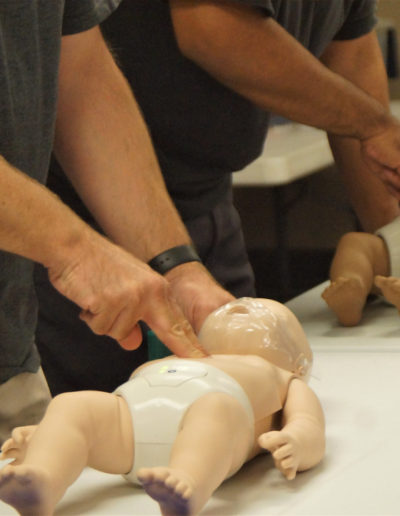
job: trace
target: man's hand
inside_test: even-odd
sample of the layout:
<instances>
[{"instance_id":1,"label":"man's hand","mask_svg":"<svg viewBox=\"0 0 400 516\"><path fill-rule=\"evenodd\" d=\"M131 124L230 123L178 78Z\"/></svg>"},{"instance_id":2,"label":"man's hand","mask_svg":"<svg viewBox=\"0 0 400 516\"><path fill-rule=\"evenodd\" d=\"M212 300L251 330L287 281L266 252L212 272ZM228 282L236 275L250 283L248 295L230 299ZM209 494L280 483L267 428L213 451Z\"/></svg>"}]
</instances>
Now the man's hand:
<instances>
[{"instance_id":1,"label":"man's hand","mask_svg":"<svg viewBox=\"0 0 400 516\"><path fill-rule=\"evenodd\" d=\"M361 149L362 155L368 167L385 185L388 190L400 201L400 122L393 117L385 129L377 134L361 141Z\"/></svg>"},{"instance_id":2,"label":"man's hand","mask_svg":"<svg viewBox=\"0 0 400 516\"><path fill-rule=\"evenodd\" d=\"M164 344L175 354L182 357L197 357L204 356L193 330L176 303L172 298L169 284L164 278L153 271L145 264L127 252L88 228L87 237L73 255L73 259L56 267L49 267L49 279L57 290L82 308L81 317L95 333L107 335L116 339L124 349L135 349L141 344L141 333L137 323L140 319L145 321L153 330Z\"/></svg>"},{"instance_id":3,"label":"man's hand","mask_svg":"<svg viewBox=\"0 0 400 516\"><path fill-rule=\"evenodd\" d=\"M216 281L202 264L195 262L191 262L176 267L167 273L166 277L170 283L172 291L176 300L182 308L186 317L192 325L197 335L205 319L211 312L234 299L234 297L220 285Z\"/></svg>"}]
</instances>

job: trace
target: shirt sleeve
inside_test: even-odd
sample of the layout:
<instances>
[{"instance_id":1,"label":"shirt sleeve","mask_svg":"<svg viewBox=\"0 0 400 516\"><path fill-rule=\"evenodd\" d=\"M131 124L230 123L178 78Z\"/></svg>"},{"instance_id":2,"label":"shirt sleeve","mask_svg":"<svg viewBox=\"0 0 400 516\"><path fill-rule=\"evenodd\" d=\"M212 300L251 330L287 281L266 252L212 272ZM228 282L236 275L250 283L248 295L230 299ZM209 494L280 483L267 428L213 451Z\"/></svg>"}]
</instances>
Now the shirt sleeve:
<instances>
[{"instance_id":1,"label":"shirt sleeve","mask_svg":"<svg viewBox=\"0 0 400 516\"><path fill-rule=\"evenodd\" d=\"M350 0L349 4L348 13L345 21L341 28L337 33L334 39L337 40L343 40L354 39L369 33L375 26L377 22L377 17L376 13L377 9L377 0Z\"/></svg>"},{"instance_id":2,"label":"shirt sleeve","mask_svg":"<svg viewBox=\"0 0 400 516\"><path fill-rule=\"evenodd\" d=\"M88 30L102 22L118 7L122 0L65 0L65 4L62 30L64 35L74 34Z\"/></svg>"},{"instance_id":3,"label":"shirt sleeve","mask_svg":"<svg viewBox=\"0 0 400 516\"><path fill-rule=\"evenodd\" d=\"M267 16L274 16L275 12L275 9L274 9L272 0L234 0L238 3L261 9L263 11L264 11Z\"/></svg>"}]
</instances>

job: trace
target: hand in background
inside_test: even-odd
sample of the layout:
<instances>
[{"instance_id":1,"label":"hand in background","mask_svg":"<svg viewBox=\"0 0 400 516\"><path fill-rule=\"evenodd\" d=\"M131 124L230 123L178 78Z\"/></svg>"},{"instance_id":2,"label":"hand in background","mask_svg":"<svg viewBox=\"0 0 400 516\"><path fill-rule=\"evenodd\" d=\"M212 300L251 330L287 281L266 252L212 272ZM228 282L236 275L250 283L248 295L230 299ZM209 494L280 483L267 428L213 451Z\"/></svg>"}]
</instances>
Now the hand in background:
<instances>
[{"instance_id":1,"label":"hand in background","mask_svg":"<svg viewBox=\"0 0 400 516\"><path fill-rule=\"evenodd\" d=\"M363 158L369 169L383 182L390 193L400 200L400 122L392 117L386 129L374 136L368 138L361 141L361 150Z\"/></svg>"}]
</instances>

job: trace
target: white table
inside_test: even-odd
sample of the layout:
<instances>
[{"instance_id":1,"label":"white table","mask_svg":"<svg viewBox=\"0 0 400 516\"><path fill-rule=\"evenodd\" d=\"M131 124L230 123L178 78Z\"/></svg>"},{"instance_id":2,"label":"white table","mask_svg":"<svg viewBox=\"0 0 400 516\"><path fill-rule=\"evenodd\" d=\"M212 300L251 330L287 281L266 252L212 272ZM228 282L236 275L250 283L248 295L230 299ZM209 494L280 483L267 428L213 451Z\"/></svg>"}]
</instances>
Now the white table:
<instances>
[{"instance_id":1,"label":"white table","mask_svg":"<svg viewBox=\"0 0 400 516\"><path fill-rule=\"evenodd\" d=\"M296 180L319 171L334 164L333 158L325 131L295 123L286 124L273 126L269 131L263 151L260 157L255 160L244 169L233 174L233 185L238 186L255 187L266 186L276 186L288 184ZM400 119L400 100L393 100L391 104L391 112Z\"/></svg>"},{"instance_id":2,"label":"white table","mask_svg":"<svg viewBox=\"0 0 400 516\"><path fill-rule=\"evenodd\" d=\"M299 474L293 482L287 482L273 467L270 456L263 455L248 464L235 476L219 488L202 512L202 516L266 516L270 515L361 516L370 515L391 516L400 514L399 466L400 456L400 317L395 309L377 301L367 308L362 324L354 328L341 328L320 297L323 285L317 287L293 300L287 304L298 316L304 327L314 351L315 364L310 384L319 396L325 410L327 426L327 454L321 465L311 471ZM125 515L142 516L158 514L157 505L138 488L128 485L121 477L103 474L87 469L69 490L57 509L56 516L114 516ZM0 503L0 516L16 514L10 507Z\"/></svg>"},{"instance_id":3,"label":"white table","mask_svg":"<svg viewBox=\"0 0 400 516\"><path fill-rule=\"evenodd\" d=\"M269 131L262 155L242 170L233 174L233 185L238 186L274 186L287 184L295 180L309 175L333 164L333 158L325 132L321 130L295 123L289 123L273 126Z\"/></svg>"}]
</instances>

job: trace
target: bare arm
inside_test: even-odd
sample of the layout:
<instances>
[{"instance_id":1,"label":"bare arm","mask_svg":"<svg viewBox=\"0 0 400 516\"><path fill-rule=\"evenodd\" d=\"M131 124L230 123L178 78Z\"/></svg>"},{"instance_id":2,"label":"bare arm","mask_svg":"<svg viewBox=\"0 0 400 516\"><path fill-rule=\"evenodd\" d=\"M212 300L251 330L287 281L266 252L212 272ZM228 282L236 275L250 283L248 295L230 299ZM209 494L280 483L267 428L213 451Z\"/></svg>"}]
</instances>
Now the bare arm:
<instances>
[{"instance_id":1,"label":"bare arm","mask_svg":"<svg viewBox=\"0 0 400 516\"><path fill-rule=\"evenodd\" d=\"M83 33L63 38L58 113L55 152L65 171L80 195L106 233L115 241L144 261L149 260L167 248L190 242L190 238L174 206L167 193L146 126L128 84L117 67L101 35L99 27Z\"/></svg>"},{"instance_id":2,"label":"bare arm","mask_svg":"<svg viewBox=\"0 0 400 516\"><path fill-rule=\"evenodd\" d=\"M60 75L59 113L57 121L56 154L71 181L84 201L106 233L111 239L142 260L147 261L166 249L190 242L190 238L166 190L147 129L127 82L115 64L98 28L83 33L65 37L63 41ZM200 263L188 263L175 268L166 276L173 292L186 316L198 331L203 321L212 310L231 300L232 296L219 286Z\"/></svg>"},{"instance_id":3,"label":"bare arm","mask_svg":"<svg viewBox=\"0 0 400 516\"><path fill-rule=\"evenodd\" d=\"M232 1L217 0L171 0L172 16L178 44L184 54L206 70L218 80L263 108L283 115L295 121L321 128L333 134L352 137L361 141L370 168L397 191L396 195L400 198L400 177L396 174L400 168L400 125L380 102L345 78L323 65L272 19L266 17L256 9L239 5Z\"/></svg>"},{"instance_id":4,"label":"bare arm","mask_svg":"<svg viewBox=\"0 0 400 516\"><path fill-rule=\"evenodd\" d=\"M1 194L0 203L0 249L20 255L43 264L44 266L57 268L65 261L74 254L75 250L87 237L90 230L76 215L45 187L13 167L1 157L0 160L0 190Z\"/></svg>"},{"instance_id":5,"label":"bare arm","mask_svg":"<svg viewBox=\"0 0 400 516\"><path fill-rule=\"evenodd\" d=\"M360 141L350 138L337 136L330 134L329 139L333 153L351 202L364 230L369 232L373 232L389 222L399 215L399 204L397 199L388 192L380 180L374 175L370 174L361 152ZM322 62L334 72L344 77L364 90L388 109L389 103L387 76L376 34L374 32L353 40L332 42L322 57Z\"/></svg>"},{"instance_id":6,"label":"bare arm","mask_svg":"<svg viewBox=\"0 0 400 516\"><path fill-rule=\"evenodd\" d=\"M232 1L194 0L172 0L172 14L178 43L184 53L222 82L264 108L287 116L293 120L328 130L333 133L365 138L379 131L388 116L380 104L347 81L325 67L275 21L253 8L239 5ZM343 99L339 104L337 98Z\"/></svg>"},{"instance_id":7,"label":"bare arm","mask_svg":"<svg viewBox=\"0 0 400 516\"><path fill-rule=\"evenodd\" d=\"M307 384L303 380L295 379L291 381L283 411L282 430L268 432L260 436L259 441L260 446L268 450L272 453L276 466L289 480L295 478L296 472L312 468L322 460L325 449L325 425L323 412L319 400Z\"/></svg>"}]
</instances>

